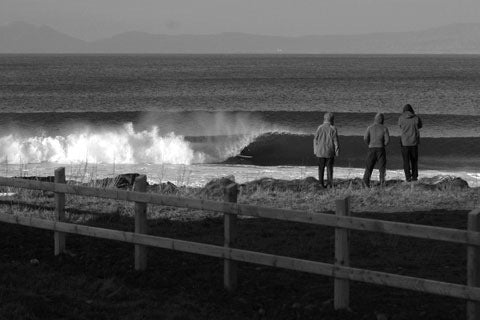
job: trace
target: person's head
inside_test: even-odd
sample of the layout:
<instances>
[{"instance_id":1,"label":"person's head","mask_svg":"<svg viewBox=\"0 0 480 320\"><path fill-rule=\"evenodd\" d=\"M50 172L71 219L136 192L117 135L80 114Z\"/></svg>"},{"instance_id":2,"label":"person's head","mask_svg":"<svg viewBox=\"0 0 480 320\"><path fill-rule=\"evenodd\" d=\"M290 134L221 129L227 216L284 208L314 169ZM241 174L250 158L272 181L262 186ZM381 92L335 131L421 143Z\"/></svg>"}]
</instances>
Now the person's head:
<instances>
[{"instance_id":1,"label":"person's head","mask_svg":"<svg viewBox=\"0 0 480 320\"><path fill-rule=\"evenodd\" d=\"M414 113L414 111L411 105L410 104L406 104L405 106L404 104L403 111L404 112L408 112L406 111L413 113Z\"/></svg>"},{"instance_id":2,"label":"person's head","mask_svg":"<svg viewBox=\"0 0 480 320\"><path fill-rule=\"evenodd\" d=\"M334 114L330 112L328 112L324 114L324 122L327 122L333 125L334 123Z\"/></svg>"},{"instance_id":3,"label":"person's head","mask_svg":"<svg viewBox=\"0 0 480 320\"><path fill-rule=\"evenodd\" d=\"M383 113L378 113L375 115L374 122L374 123L381 124L385 123L384 122L384 117Z\"/></svg>"}]
</instances>

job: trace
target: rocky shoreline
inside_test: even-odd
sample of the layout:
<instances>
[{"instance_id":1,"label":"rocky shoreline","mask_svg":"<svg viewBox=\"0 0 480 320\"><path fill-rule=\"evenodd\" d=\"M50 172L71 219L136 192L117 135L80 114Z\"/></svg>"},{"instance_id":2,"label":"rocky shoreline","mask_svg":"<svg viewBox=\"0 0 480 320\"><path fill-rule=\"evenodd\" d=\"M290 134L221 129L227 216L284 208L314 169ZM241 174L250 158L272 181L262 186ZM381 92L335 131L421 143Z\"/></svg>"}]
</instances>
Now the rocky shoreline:
<instances>
[{"instance_id":1,"label":"rocky shoreline","mask_svg":"<svg viewBox=\"0 0 480 320\"><path fill-rule=\"evenodd\" d=\"M307 177L303 179L288 180L269 178L262 178L239 184L240 189L244 190L253 191L257 190L278 191L321 192L326 190L315 177ZM378 181L372 181L372 188L411 188L412 185L421 190L458 190L471 189L466 181L459 177L447 175L439 175L434 177L422 178L415 182L407 183L402 180L387 180L384 185L380 185ZM118 175L113 178L96 179L82 184L102 188L107 188L132 189L134 185L136 177L140 175L139 173L127 173ZM236 183L234 176L227 176L213 179L200 188L205 194L216 194L232 183ZM354 178L352 179L334 179L334 188L356 190L366 188L361 178ZM161 183L148 184L148 189L150 192L171 193L176 193L182 186L178 186L169 181ZM54 176L27 176L23 177L14 177L24 179L48 182L54 182ZM69 183L76 183L72 179Z\"/></svg>"},{"instance_id":2,"label":"rocky shoreline","mask_svg":"<svg viewBox=\"0 0 480 320\"><path fill-rule=\"evenodd\" d=\"M323 188L315 177L308 177L301 179L286 180L269 178L262 178L237 184L239 192L238 202L280 208L313 211L331 211L335 209L335 199L346 197L351 197L351 210L358 212L406 212L441 209L448 210L471 210L480 204L480 187L472 188L464 179L454 176L440 175L434 177L422 178L416 182L405 182L401 180L387 180L385 184L381 185L376 181L372 181L372 187L367 188L360 178L334 180L334 188ZM147 185L147 192L183 197L223 201L224 191L227 186L236 183L234 176L226 176L211 180L201 187L189 187L175 184L171 182L151 183ZM67 183L102 188L117 188L125 190L132 190L138 173L119 174L113 178L100 179L82 183L75 181L67 181ZM38 177L32 176L21 178L43 181L53 182L54 177ZM192 219L202 218L208 213L196 213L191 215ZM53 197L53 193L42 193L48 197ZM175 209L180 212L182 208Z\"/></svg>"}]
</instances>

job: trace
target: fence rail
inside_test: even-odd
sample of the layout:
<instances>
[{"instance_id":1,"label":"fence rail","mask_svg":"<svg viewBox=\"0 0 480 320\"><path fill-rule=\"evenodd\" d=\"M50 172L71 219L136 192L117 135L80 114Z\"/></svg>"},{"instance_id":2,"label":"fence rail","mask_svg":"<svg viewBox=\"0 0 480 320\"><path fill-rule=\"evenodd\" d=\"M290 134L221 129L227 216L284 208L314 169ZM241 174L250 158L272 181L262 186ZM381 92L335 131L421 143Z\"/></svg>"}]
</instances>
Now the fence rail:
<instances>
[{"instance_id":1,"label":"fence rail","mask_svg":"<svg viewBox=\"0 0 480 320\"><path fill-rule=\"evenodd\" d=\"M480 319L480 313L480 247L480 208L470 212L468 230L453 229L361 218L349 216L349 205L348 198L336 201L336 215L303 211L268 208L236 203L237 185L227 186L224 202L176 197L147 193L138 184L133 188L140 191L130 191L111 189L103 189L65 184L61 172L56 173L56 182L52 183L0 177L0 185L7 186L56 192L56 221L27 217L23 217L1 213L0 222L51 230L57 235L73 234L120 241L135 244L135 268L143 271L146 267L146 247L155 247L210 256L224 259L224 282L226 290L234 290L237 282L236 261L245 262L323 275L335 278L334 304L336 309L349 308L349 280L357 281L463 299L467 300L467 319ZM467 285L457 284L349 267L349 243L348 230L359 230L465 244L468 248ZM234 248L236 233L236 215L244 215L335 227L335 263L331 264L263 253ZM146 226L146 203L161 205L199 209L225 213L225 239L224 246L220 246L149 235ZM135 232L127 232L62 222L63 203L61 194L70 194L136 202L136 223ZM55 236L55 255L65 249L65 240ZM146 176L140 176L138 181L146 181Z\"/></svg>"},{"instance_id":2,"label":"fence rail","mask_svg":"<svg viewBox=\"0 0 480 320\"><path fill-rule=\"evenodd\" d=\"M264 207L230 202L223 202L162 195L153 193L147 193L114 189L107 189L73 185L66 184L0 177L0 185L21 188L47 191L117 200L147 203L159 205L179 207L232 214L304 223L356 230L374 232L395 235L450 242L471 245L480 246L480 232L474 232L458 229L438 227L380 220L347 216L340 216L323 213L295 210Z\"/></svg>"}]
</instances>

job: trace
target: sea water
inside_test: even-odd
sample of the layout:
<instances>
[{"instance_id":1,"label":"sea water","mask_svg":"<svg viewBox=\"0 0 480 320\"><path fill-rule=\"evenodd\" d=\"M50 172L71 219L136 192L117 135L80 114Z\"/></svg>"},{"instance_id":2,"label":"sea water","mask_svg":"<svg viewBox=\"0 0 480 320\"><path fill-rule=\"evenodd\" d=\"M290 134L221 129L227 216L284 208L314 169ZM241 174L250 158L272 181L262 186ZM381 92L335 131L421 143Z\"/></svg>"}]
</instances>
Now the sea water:
<instances>
[{"instance_id":1,"label":"sea water","mask_svg":"<svg viewBox=\"0 0 480 320\"><path fill-rule=\"evenodd\" d=\"M335 122L340 135L340 154L336 161L335 176L340 177L358 177L362 176L367 147L361 139L366 128L371 123L376 112L383 112L393 138L387 149L389 179L402 177L397 121L404 104L410 103L424 123L419 151L420 176L451 174L463 177L472 185L480 185L480 55L461 55L0 55L0 173L7 176L26 175L51 175L56 166L66 166L71 177L100 178L127 172L146 173L152 182L169 181L180 184L201 185L210 179L232 174L240 182L266 177L293 179L317 175L312 148L313 133L323 119L323 112L335 112Z\"/></svg>"}]
</instances>

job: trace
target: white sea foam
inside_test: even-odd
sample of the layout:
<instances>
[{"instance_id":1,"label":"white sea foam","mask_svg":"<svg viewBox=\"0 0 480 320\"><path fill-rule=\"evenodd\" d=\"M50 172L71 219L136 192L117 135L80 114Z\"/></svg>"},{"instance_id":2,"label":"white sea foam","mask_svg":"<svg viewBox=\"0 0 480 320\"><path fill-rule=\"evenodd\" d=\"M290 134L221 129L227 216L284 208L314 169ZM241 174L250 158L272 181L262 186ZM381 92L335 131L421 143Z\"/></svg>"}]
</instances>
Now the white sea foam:
<instances>
[{"instance_id":1,"label":"white sea foam","mask_svg":"<svg viewBox=\"0 0 480 320\"><path fill-rule=\"evenodd\" d=\"M170 133L161 136L157 127L153 127L149 130L135 132L132 124L128 123L117 129L97 129L87 127L64 136L24 136L14 133L0 138L0 151L7 163L39 163L43 162L66 163L76 163L80 162L99 163L135 164L140 163L158 163L187 164L204 162L206 155L201 152L197 152L192 149L190 143L181 136Z\"/></svg>"},{"instance_id":2,"label":"white sea foam","mask_svg":"<svg viewBox=\"0 0 480 320\"><path fill-rule=\"evenodd\" d=\"M39 163L47 162L52 163L78 163L85 162L89 163L124 164L178 164L185 165L190 164L220 162L235 155L261 135L267 132L285 132L289 130L274 127L247 117L239 116L227 121L222 115L218 115L213 119L199 121L201 128L196 128L195 132L188 132L190 137L167 130L163 123L159 125L150 125L142 130L136 129L132 123L128 123L115 127L99 128L86 125L80 128L65 128L62 135L35 135L17 128L7 135L0 136L0 162L12 164Z\"/></svg>"}]
</instances>

